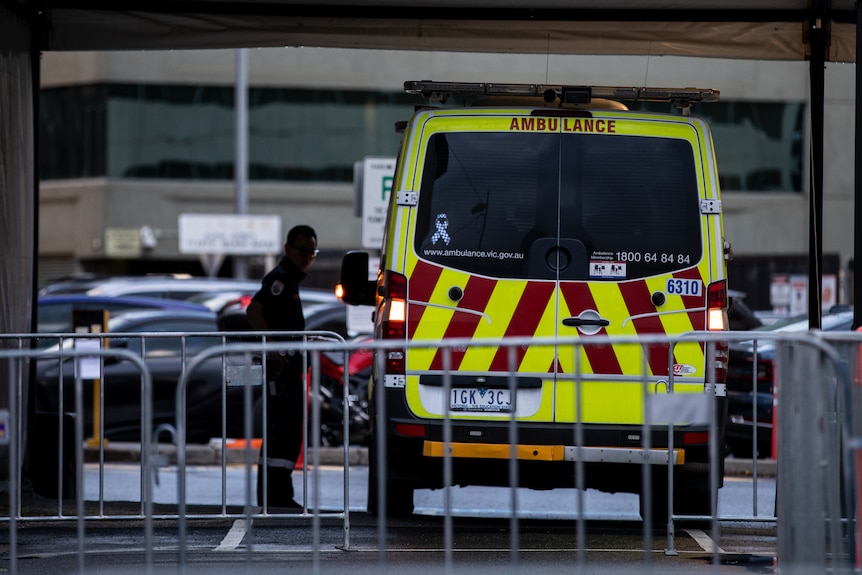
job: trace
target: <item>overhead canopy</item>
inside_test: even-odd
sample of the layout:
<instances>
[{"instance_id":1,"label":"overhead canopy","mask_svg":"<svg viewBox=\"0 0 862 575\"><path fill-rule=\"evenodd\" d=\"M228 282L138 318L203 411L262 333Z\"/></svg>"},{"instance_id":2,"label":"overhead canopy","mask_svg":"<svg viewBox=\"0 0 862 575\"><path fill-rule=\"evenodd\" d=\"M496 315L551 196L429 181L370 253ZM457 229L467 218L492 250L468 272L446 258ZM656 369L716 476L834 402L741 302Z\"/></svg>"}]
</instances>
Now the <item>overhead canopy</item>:
<instances>
[{"instance_id":1,"label":"overhead canopy","mask_svg":"<svg viewBox=\"0 0 862 575\"><path fill-rule=\"evenodd\" d=\"M824 66L826 62L856 62L858 9L855 0L306 0L127 0L112 3L96 0L4 0L2 6L30 23L34 36L34 50L48 51L154 50L294 46L514 53L621 55L662 55L738 59L781 60L809 60L811 94L812 163L810 187L809 274L809 293L809 321L812 327L820 327L822 271L822 243ZM855 252L862 252L862 234L859 230L862 211L857 185ZM857 145L857 181L862 180L861 146ZM862 302L862 282L854 282L854 299ZM854 328L862 323L862 306L858 306ZM862 119L862 113L856 111L857 125Z\"/></svg>"},{"instance_id":2,"label":"overhead canopy","mask_svg":"<svg viewBox=\"0 0 862 575\"><path fill-rule=\"evenodd\" d=\"M628 55L667 55L721 58L803 60L809 56L809 30L822 27L827 37L825 61L855 62L856 9L854 0L815 1L797 0L550 0L536 2L508 0L354 0L295 2L288 0L195 0L103 3L71 0L41 2L19 0L21 7L43 25L38 49L49 51L148 50L290 46L529 53ZM114 7L96 9L92 5Z\"/></svg>"}]
</instances>

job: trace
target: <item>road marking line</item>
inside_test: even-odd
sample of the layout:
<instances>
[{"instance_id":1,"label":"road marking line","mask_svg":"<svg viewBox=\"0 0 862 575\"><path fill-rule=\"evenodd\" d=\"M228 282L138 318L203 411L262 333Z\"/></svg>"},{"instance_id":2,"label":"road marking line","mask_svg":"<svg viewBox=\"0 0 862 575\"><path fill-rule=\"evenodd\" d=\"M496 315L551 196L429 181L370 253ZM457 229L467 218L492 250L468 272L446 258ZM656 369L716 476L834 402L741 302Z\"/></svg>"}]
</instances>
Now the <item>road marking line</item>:
<instances>
[{"instance_id":1,"label":"road marking line","mask_svg":"<svg viewBox=\"0 0 862 575\"><path fill-rule=\"evenodd\" d=\"M715 545L714 541L704 532L698 529L685 529L684 531L697 542L704 551L710 553L718 552L719 553L726 553L723 549Z\"/></svg>"},{"instance_id":2,"label":"road marking line","mask_svg":"<svg viewBox=\"0 0 862 575\"><path fill-rule=\"evenodd\" d=\"M227 551L236 549L242 541L248 529L249 524L249 520L243 519L236 519L231 528L218 547L215 548L215 551Z\"/></svg>"}]
</instances>

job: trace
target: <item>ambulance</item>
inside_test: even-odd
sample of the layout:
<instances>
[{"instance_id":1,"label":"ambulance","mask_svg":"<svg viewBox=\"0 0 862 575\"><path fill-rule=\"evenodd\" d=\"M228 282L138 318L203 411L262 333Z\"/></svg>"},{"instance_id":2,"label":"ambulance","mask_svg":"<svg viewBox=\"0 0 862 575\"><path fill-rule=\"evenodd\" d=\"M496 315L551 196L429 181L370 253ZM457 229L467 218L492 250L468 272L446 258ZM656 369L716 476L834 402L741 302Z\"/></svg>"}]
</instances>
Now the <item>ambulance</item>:
<instances>
[{"instance_id":1,"label":"ambulance","mask_svg":"<svg viewBox=\"0 0 862 575\"><path fill-rule=\"evenodd\" d=\"M344 255L339 289L346 304L374 304L375 339L380 343L370 384L373 416L368 503L370 513L400 516L412 513L414 490L458 485L516 486L538 489L577 487L640 494L641 515L667 521L669 493L673 493L673 514L710 515L723 475L723 457L712 456L723 443L727 349L720 336L671 345L673 337L727 330L726 245L714 148L708 124L691 113L691 107L718 100L717 90L432 82L406 82L405 91L425 98L404 128L376 279L369 279L369 254L357 251ZM669 394L698 396L715 415L679 421L648 418L647 396ZM631 102L665 102L664 112L636 111Z\"/></svg>"}]
</instances>

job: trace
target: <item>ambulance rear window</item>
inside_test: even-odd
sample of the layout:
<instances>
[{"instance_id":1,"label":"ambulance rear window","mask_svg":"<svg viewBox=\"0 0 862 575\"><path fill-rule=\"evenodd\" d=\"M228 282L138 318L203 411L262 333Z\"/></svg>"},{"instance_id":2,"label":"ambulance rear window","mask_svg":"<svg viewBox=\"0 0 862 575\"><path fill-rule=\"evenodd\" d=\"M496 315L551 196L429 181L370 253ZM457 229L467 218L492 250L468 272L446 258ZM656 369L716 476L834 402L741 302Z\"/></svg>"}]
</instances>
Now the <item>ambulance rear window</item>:
<instances>
[{"instance_id":1,"label":"ambulance rear window","mask_svg":"<svg viewBox=\"0 0 862 575\"><path fill-rule=\"evenodd\" d=\"M423 168L414 247L422 258L453 268L490 277L616 281L671 272L696 265L703 254L695 160L691 145L684 140L657 137L581 134L457 132L431 135Z\"/></svg>"}]
</instances>

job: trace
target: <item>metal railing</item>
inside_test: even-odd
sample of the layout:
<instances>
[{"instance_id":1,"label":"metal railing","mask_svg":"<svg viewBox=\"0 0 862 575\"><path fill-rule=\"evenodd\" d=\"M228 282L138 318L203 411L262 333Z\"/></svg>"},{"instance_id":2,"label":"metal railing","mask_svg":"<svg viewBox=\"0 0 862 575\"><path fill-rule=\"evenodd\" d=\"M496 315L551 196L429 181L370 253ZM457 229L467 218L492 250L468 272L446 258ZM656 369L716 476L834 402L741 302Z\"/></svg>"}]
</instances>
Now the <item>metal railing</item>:
<instances>
[{"instance_id":1,"label":"metal railing","mask_svg":"<svg viewBox=\"0 0 862 575\"><path fill-rule=\"evenodd\" d=\"M847 334L747 332L695 333L678 338L636 337L569 339L444 340L440 342L344 341L330 333L300 333L298 341L283 341L283 334L220 332L208 334L58 334L57 350L27 350L32 333L2 336L14 349L0 350L0 361L8 362L9 408L0 418L6 422L9 463L9 531L11 571L15 572L15 542L19 522L74 520L81 526L80 556L85 556L83 524L100 520L144 520L144 549L152 550L152 523L156 518L177 520L179 564L185 564L186 522L206 518L245 519L277 517L312 525L310 549L317 558L321 520L332 518L343 523L342 549L351 550L348 442L343 447L343 508L326 512L319 506L321 353L341 353L345 367L350 354L360 349L376 350L377 372L384 373L386 351L434 348L442 359L442 397L448 397L453 385L453 354L484 348L504 349L508 369L503 371L512 399L518 396L517 352L549 345L570 354L573 373L557 378L574 389L571 429L574 441L565 453L574 470L571 487L576 489L578 565L586 563L586 516L583 496L594 451L585 439L584 402L590 385L603 379L584 367L584 354L590 346L628 347L640 354L641 370L618 381L641 386L643 403L642 432L637 451L644 464L639 466L647 504L642 505L644 549L652 549L652 514L659 510L668 517L666 555L676 554L675 530L677 523L709 521L714 541L719 540L722 521L768 523L777 525L779 560L786 555L789 566L801 563L853 568L857 560L856 494L857 461L862 443L859 420L860 387L853 386L862 334ZM111 514L106 509L104 489L105 443L98 442L99 486L97 501L84 501L82 472L85 452L83 379L74 377L74 428L75 510L69 514L63 506L65 450L58 447L57 510L48 513L23 509L21 475L23 447L24 380L31 361L75 361L96 357L100 363L124 361L134 365L141 374L141 435L140 508L137 513ZM267 378L265 361L255 371L252 357L287 350L303 353L311 373L306 408L311 425L303 453L310 456L303 469L303 510L299 513L275 513L252 504L253 457L249 448L244 452L245 504L237 508L228 504L225 487L228 464L223 450L221 461L221 492L218 505L190 508L187 502L187 393L198 369L212 360L222 362L222 446L225 450L226 396L230 376L243 391L243 418L246 446L253 437L254 391ZM677 345L700 345L709 357L719 342L737 343L770 341L775 345L776 386L780 391L782 409L792 405L804 413L804 423L789 414L778 418L778 481L783 486L776 500L776 515L763 515L758 508L758 476L755 457L751 515L720 515L716 497L723 446L717 443L719 425L711 398L724 392L721 383L705 387L706 393L675 397L676 378L671 368L662 392L647 363L647 349L656 344L668 345L671 366ZM187 358L182 346L182 372L177 376L175 425L159 425L156 436L168 430L176 443L177 491L176 511L155 513L152 486L164 461L153 433L152 373L146 362L147 343L163 337L219 337L219 343ZM674 465L685 446L674 445L674 429L682 422L706 424L709 434L711 514L687 515L674 510ZM498 418L506 427L511 516L510 558L517 565L520 545L519 479L519 414L516 408ZM384 564L390 524L386 507L387 443L377 436L372 461L378 480L378 546ZM455 483L456 457L452 455L453 428L463 416L446 408L440 410L443 449L440 459L443 486ZM94 350L68 349L62 342L91 338L142 338L141 354L109 347ZM454 563L455 536L448 488L444 493L443 550L446 564ZM655 467L667 466L667 510L651 509ZM801 484L821 491L820 503L794 512L802 499L792 486ZM373 395L376 428L386 428L387 410L384 392ZM345 368L342 401L344 437L349 438L349 387ZM668 428L666 447L651 445L655 425ZM61 391L57 418L59 447L66 442ZM807 545L810 554L801 554L798 537L824 544ZM797 457L800 442L817 463ZM98 389L98 406L104 409L107 384ZM245 550L250 556L256 552L251 539ZM752 429L753 453L758 440L756 428ZM757 373L752 374L753 394L757 391ZM647 550L642 560L648 565L653 560ZM755 371L757 367L757 345L753 346ZM146 564L152 564L152 553L147 551ZM261 412L266 419L266 393ZM265 420L262 441L268 441ZM811 521L812 513L826 521Z\"/></svg>"}]
</instances>

